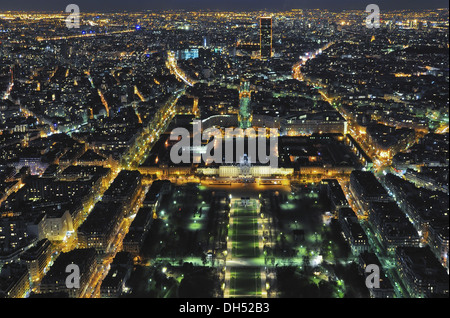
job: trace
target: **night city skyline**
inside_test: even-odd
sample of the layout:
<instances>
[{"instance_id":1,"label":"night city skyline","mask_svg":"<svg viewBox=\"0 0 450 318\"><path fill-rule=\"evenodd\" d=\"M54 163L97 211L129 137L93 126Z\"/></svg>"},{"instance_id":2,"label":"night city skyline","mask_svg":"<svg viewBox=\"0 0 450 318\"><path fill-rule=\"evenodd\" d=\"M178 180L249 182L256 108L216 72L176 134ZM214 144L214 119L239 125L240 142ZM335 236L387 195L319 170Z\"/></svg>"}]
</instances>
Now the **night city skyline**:
<instances>
[{"instance_id":1,"label":"night city skyline","mask_svg":"<svg viewBox=\"0 0 450 318\"><path fill-rule=\"evenodd\" d=\"M449 298L449 10L447 1L378 1L374 4L353 0L336 1L252 0L209 1L205 0L127 1L4 1L0 0L0 305L3 298L120 298L171 299L167 312L207 314L255 312L260 314L279 313L284 299Z\"/></svg>"},{"instance_id":2,"label":"night city skyline","mask_svg":"<svg viewBox=\"0 0 450 318\"><path fill-rule=\"evenodd\" d=\"M123 0L101 1L96 1L80 0L75 2L85 12L104 12L125 11L160 10L175 10L179 9L186 10L234 10L238 11L243 10L257 11L261 10L280 11L294 9L312 9L343 10L357 10L363 8L369 4L360 0L344 0L340 1L326 0L313 1L305 0L282 0L278 1L268 0L233 0L227 1L205 0L194 0L190 1L178 0L167 0L162 2L154 0L141 1L137 0L121 1ZM37 2L32 0L10 1L1 0L0 3L1 10L36 11L62 11L67 4L57 0L49 0ZM425 9L448 8L448 1L444 0L432 0L428 1L416 0L406 0L394 1L382 0L375 3L383 10L416 10Z\"/></svg>"}]
</instances>

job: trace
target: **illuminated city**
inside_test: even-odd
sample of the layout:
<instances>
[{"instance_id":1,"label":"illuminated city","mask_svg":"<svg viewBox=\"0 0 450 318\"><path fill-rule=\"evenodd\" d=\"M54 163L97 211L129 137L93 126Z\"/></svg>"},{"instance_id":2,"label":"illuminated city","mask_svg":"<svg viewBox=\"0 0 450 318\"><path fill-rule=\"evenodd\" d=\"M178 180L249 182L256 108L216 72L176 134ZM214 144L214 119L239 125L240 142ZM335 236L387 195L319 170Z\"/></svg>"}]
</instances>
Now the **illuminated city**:
<instances>
[{"instance_id":1,"label":"illuminated city","mask_svg":"<svg viewBox=\"0 0 450 318\"><path fill-rule=\"evenodd\" d=\"M147 9L115 11L84 10L80 0L79 27L71 24L77 17L65 7L11 11L0 6L0 298L206 298L210 299L357 298L449 298L449 5L427 9L381 9L380 26L369 26L365 2L356 9L292 8L282 4L274 10L200 9ZM277 158L277 167L265 160L270 155ZM187 138L179 138L173 131L187 131ZM174 161L177 154L187 160Z\"/></svg>"}]
</instances>

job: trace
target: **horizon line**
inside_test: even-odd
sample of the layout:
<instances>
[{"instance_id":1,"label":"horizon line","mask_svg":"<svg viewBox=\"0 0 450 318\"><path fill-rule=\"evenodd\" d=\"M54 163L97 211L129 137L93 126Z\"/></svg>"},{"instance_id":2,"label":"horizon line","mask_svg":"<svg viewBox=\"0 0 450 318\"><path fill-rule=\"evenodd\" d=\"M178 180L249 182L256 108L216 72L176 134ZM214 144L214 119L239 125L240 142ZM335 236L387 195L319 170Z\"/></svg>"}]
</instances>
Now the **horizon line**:
<instances>
[{"instance_id":1,"label":"horizon line","mask_svg":"<svg viewBox=\"0 0 450 318\"><path fill-rule=\"evenodd\" d=\"M80 13L120 13L131 12L135 13L158 12L175 12L179 11L190 12L267 12L278 13L293 11L297 10L312 11L318 10L325 11L334 12L339 11L362 11L359 9L350 8L336 9L314 8L301 8L281 9L277 10L273 9L260 9L256 10L242 9L191 9L177 8L175 9L129 9L105 11L95 10L86 10ZM26 9L4 10L0 9L0 13L15 12L33 12L46 13L67 13L63 10L42 10ZM434 8L429 8L393 9L386 9L382 11L387 12L419 11L442 10L449 10L449 7L436 7Z\"/></svg>"}]
</instances>

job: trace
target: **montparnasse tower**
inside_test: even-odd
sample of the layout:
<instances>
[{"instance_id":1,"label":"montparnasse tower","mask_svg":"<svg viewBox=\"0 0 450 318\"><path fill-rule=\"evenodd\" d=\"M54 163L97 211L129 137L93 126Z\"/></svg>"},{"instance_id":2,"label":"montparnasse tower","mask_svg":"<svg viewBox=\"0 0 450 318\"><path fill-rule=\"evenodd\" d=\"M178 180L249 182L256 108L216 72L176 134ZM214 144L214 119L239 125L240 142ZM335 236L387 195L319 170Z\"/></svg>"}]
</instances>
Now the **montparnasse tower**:
<instances>
[{"instance_id":1,"label":"montparnasse tower","mask_svg":"<svg viewBox=\"0 0 450 318\"><path fill-rule=\"evenodd\" d=\"M260 51L261 59L265 59L266 60L271 58L272 56L272 43L273 41L272 36L273 38L272 29L272 24L273 22L271 17L261 17L260 20Z\"/></svg>"}]
</instances>

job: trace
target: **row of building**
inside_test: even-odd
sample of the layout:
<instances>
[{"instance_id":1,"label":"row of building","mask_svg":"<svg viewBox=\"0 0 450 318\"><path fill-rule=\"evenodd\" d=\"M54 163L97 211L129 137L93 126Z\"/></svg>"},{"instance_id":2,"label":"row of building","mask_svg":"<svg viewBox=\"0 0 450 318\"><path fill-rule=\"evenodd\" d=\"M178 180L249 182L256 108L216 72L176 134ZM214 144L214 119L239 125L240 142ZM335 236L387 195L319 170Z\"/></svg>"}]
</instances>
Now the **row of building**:
<instances>
[{"instance_id":1,"label":"row of building","mask_svg":"<svg viewBox=\"0 0 450 318\"><path fill-rule=\"evenodd\" d=\"M419 187L405 179L389 173L384 179L384 183L387 188L394 195L401 210L408 216L415 228L421 235L442 265L448 268L449 236L449 199L447 194L439 191L435 191Z\"/></svg>"},{"instance_id":2,"label":"row of building","mask_svg":"<svg viewBox=\"0 0 450 318\"><path fill-rule=\"evenodd\" d=\"M100 255L108 252L111 245L115 239L125 217L130 216L142 191L142 175L137 171L132 171L122 170L111 185L105 192L101 201L96 204L90 214L77 231L79 246L83 248L95 248Z\"/></svg>"},{"instance_id":3,"label":"row of building","mask_svg":"<svg viewBox=\"0 0 450 318\"><path fill-rule=\"evenodd\" d=\"M142 189L142 177L138 171L122 171L106 191L103 200L95 205L87 218L79 227L75 228L73 216L68 212L71 210L59 209L59 218L53 217L57 212L46 214L30 229L36 228L38 241L21 253L18 260L4 264L0 278L0 291L4 297L19 298L29 296L33 285L41 295L63 293L70 297L78 297L84 293L90 280L96 271L99 259L103 254L108 252L111 245L114 241L124 218L129 215L135 206ZM52 240L56 243L61 242L58 232L66 238L67 232L77 232L79 248L67 253L56 254L52 245ZM68 264L77 264L80 270L80 289L67 289L65 279L69 275L65 271ZM73 167L63 174L63 178L71 179L90 176L89 171L107 168L97 167ZM43 191L48 191L48 183L51 179L46 180L47 186L41 184L42 178L36 178L35 183L43 187L36 186L32 187L34 195ZM142 218L140 213L136 223L139 223ZM57 195L57 191L51 195ZM133 225L132 229L138 228Z\"/></svg>"},{"instance_id":4,"label":"row of building","mask_svg":"<svg viewBox=\"0 0 450 318\"><path fill-rule=\"evenodd\" d=\"M395 252L394 260L395 264L398 269L398 275L401 279L409 295L414 298L423 298L448 297L449 289L449 277L447 273L433 254L430 248L426 247L398 247ZM364 252L359 255L359 266L361 275L367 277L370 273L366 273L366 267L370 265L377 265L380 270L380 283L379 288L369 288L371 297L378 298L391 298L395 297L395 291L393 286L389 279L385 269L376 254L372 252Z\"/></svg>"},{"instance_id":5,"label":"row of building","mask_svg":"<svg viewBox=\"0 0 450 318\"><path fill-rule=\"evenodd\" d=\"M134 259L139 259L142 255L142 247L151 227L153 220L157 218L160 205L164 196L172 191L172 183L167 180L156 180L151 185L144 199L142 207L138 212L135 217L129 228L129 230L123 241L123 251L130 253Z\"/></svg>"},{"instance_id":6,"label":"row of building","mask_svg":"<svg viewBox=\"0 0 450 318\"><path fill-rule=\"evenodd\" d=\"M5 263L18 258L21 254L40 240L47 239L53 242L62 242L75 233L85 218L87 212L96 200L96 196L107 188L112 176L111 169L97 166L71 166L63 170L58 166L52 165L45 171L49 171L40 177L29 175L29 170L22 175L18 174L14 177L20 185L17 191L10 194L3 202L0 214L0 262Z\"/></svg>"},{"instance_id":7,"label":"row of building","mask_svg":"<svg viewBox=\"0 0 450 318\"><path fill-rule=\"evenodd\" d=\"M363 213L358 214L352 209L340 184L336 179L324 179L321 183L325 186L330 201L332 210L336 216L344 238L349 244L353 255L358 256L361 274L367 278L365 270L368 265L377 265L380 269L380 288L369 288L371 297L382 298L390 298L398 296L399 289L395 282L400 279L408 294L412 297L440 297L448 295L449 291L448 287L449 277L447 272L448 266L448 214L443 206L436 193L423 206L433 205L435 214L428 209L415 211L416 218L422 217L422 223L416 223L410 210L406 209L404 201L418 196L419 189L413 192L414 186L408 182L392 175L387 174L385 183L389 192L383 186L371 172L355 170L351 175L349 189L356 202L357 206ZM384 268L385 262L380 262L379 257L390 260L399 270L394 274L390 268ZM391 190L395 195L399 206L390 195ZM405 183L410 186L408 191ZM410 209L414 206L411 202Z\"/></svg>"}]
</instances>

